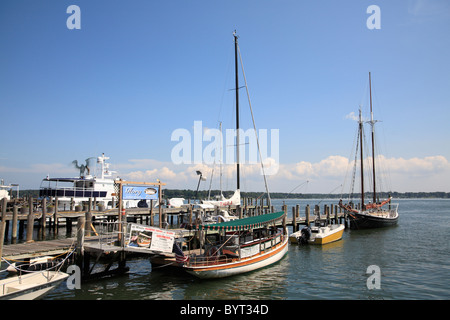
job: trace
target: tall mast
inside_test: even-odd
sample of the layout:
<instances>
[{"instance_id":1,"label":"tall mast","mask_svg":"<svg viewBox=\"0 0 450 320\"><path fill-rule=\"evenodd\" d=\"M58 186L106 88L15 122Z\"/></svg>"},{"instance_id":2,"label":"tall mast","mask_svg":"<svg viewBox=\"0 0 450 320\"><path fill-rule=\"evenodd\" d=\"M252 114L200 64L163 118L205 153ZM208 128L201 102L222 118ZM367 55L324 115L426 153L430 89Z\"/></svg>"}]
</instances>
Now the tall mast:
<instances>
[{"instance_id":1,"label":"tall mast","mask_svg":"<svg viewBox=\"0 0 450 320\"><path fill-rule=\"evenodd\" d=\"M372 104L372 100L371 81L371 74L369 71L369 77L370 97L370 109L371 119L370 123L372 128L372 157L373 177L373 202L375 205L376 201L376 184L375 165L375 160L374 141L374 126L375 122L373 118Z\"/></svg>"},{"instance_id":2,"label":"tall mast","mask_svg":"<svg viewBox=\"0 0 450 320\"><path fill-rule=\"evenodd\" d=\"M220 122L220 147L221 145L220 152L220 193L221 199L223 198L222 185L222 165L223 153L222 149L223 147L223 143L222 138L223 140L222 129L222 122Z\"/></svg>"},{"instance_id":3,"label":"tall mast","mask_svg":"<svg viewBox=\"0 0 450 320\"><path fill-rule=\"evenodd\" d=\"M239 92L238 71L238 36L236 35L236 31L234 31L233 36L234 36L235 50L235 80L236 102L236 158L237 180L237 189L240 189L240 175L239 154L239 148L240 144L239 135Z\"/></svg>"},{"instance_id":4,"label":"tall mast","mask_svg":"<svg viewBox=\"0 0 450 320\"><path fill-rule=\"evenodd\" d=\"M362 138L363 130L363 125L361 109L360 107L359 114L359 119L360 117L359 124L360 146L360 157L361 177L361 210L364 210L364 179L363 160L363 136Z\"/></svg>"}]
</instances>

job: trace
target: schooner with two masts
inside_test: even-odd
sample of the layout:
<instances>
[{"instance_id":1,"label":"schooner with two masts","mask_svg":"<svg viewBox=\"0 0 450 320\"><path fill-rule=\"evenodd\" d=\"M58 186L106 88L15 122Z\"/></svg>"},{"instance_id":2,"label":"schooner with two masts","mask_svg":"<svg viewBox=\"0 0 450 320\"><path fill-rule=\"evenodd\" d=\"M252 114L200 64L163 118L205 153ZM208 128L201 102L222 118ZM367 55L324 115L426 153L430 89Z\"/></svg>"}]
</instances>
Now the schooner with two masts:
<instances>
[{"instance_id":1,"label":"schooner with two masts","mask_svg":"<svg viewBox=\"0 0 450 320\"><path fill-rule=\"evenodd\" d=\"M371 125L372 159L373 193L372 202L365 204L364 177L363 137L363 122L361 108L359 111L358 134L360 149L360 168L361 190L361 202L359 208L354 208L351 203L344 204L340 199L339 206L347 212L350 220L350 228L355 229L376 228L396 225L398 221L398 204L391 205L391 197L382 201L377 201L376 184L375 155L375 135L374 126L377 121L373 119L372 101L371 74L369 71L370 104L370 121L367 122ZM388 208L384 208L386 204L388 204ZM357 165L357 161L355 161L355 166Z\"/></svg>"}]
</instances>

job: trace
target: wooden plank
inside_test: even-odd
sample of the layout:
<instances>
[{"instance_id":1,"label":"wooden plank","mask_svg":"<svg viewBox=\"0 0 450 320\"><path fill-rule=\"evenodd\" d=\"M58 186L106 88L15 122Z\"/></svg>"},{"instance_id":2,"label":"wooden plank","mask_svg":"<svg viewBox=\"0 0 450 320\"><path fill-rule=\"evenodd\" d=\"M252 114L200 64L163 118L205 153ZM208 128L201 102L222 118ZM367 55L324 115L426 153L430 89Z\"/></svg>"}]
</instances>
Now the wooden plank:
<instances>
[{"instance_id":1,"label":"wooden plank","mask_svg":"<svg viewBox=\"0 0 450 320\"><path fill-rule=\"evenodd\" d=\"M48 255L54 255L61 254L72 248L76 241L76 238L68 238L66 239L62 239L43 241L39 241L31 243L24 243L5 245L3 252L3 258L7 260L16 260L39 256ZM95 236L88 240L96 240Z\"/></svg>"}]
</instances>

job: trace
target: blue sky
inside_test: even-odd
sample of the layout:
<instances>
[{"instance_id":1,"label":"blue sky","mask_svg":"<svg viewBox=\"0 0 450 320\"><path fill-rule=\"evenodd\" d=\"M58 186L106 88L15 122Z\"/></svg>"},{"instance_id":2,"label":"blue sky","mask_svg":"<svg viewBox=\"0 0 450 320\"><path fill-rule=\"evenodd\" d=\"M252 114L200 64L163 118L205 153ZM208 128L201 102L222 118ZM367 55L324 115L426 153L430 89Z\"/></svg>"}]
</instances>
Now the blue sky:
<instances>
[{"instance_id":1,"label":"blue sky","mask_svg":"<svg viewBox=\"0 0 450 320\"><path fill-rule=\"evenodd\" d=\"M22 188L37 188L44 176L71 176L77 174L69 163L106 153L122 178L150 181L160 179L167 182L169 188L196 188L196 169L210 170L204 165L173 165L170 152L176 144L170 136L178 127L192 131L194 121L202 121L204 127L217 128L219 119L228 128L234 128L233 55L233 30L237 31L257 127L263 129L280 129L279 153L280 173L269 178L272 191L289 191L306 180L310 182L307 192L329 192L343 182L357 123L345 117L352 112L357 114L360 103L366 110L368 103L368 72L371 71L375 118L382 120L378 125L382 152L390 171L390 187L396 191L450 191L449 105L450 71L449 55L450 3L444 0L359 1L272 1L15 1L5 0L0 3L0 103L2 135L0 147L0 177L8 183L19 183ZM65 23L70 16L65 9L73 3L81 8L81 30L69 30ZM381 11L381 29L369 30L365 22L370 16L366 11L369 5L378 5ZM241 127L252 128L244 90L241 90ZM261 180L250 178L247 188L262 190ZM233 182L228 182L228 189L234 189Z\"/></svg>"}]
</instances>

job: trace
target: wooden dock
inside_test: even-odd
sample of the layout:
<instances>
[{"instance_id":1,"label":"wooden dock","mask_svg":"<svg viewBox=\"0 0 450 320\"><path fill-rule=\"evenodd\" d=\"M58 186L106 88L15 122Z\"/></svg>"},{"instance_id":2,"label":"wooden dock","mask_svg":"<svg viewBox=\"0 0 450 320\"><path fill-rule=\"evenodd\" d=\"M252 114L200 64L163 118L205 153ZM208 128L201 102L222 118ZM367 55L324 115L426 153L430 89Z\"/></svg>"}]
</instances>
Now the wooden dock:
<instances>
[{"instance_id":1,"label":"wooden dock","mask_svg":"<svg viewBox=\"0 0 450 320\"><path fill-rule=\"evenodd\" d=\"M3 253L2 257L7 260L21 260L36 257L48 255L52 256L64 254L73 249L77 241L77 237L70 237L72 238L50 240L26 242L6 245L3 246ZM120 250L119 246L108 245L104 243L100 243L98 236L85 237L85 250L92 252L111 252ZM300 217L296 219L291 217L286 219L286 224L289 226L293 226L294 222L298 224L306 224L306 217ZM127 247L126 251L140 253L144 251ZM322 214L321 218L324 220L328 217ZM340 214L339 217L342 218L344 214Z\"/></svg>"},{"instance_id":2,"label":"wooden dock","mask_svg":"<svg viewBox=\"0 0 450 320\"><path fill-rule=\"evenodd\" d=\"M125 264L127 254L142 253L152 256L157 256L161 253L153 252L148 252L118 245L113 240L120 240L120 232L115 234L113 239L105 240L104 235L98 234L96 228L100 228L99 233L106 229L104 224L118 224L131 222L154 226L160 225L160 220L164 221L164 226L173 231L175 217L177 226L183 222L189 225L195 224L200 216L205 213L220 212L219 209L225 209L237 216L252 216L272 212L274 207L251 205L247 204L241 207L231 206L222 208L206 209L195 208L191 205L180 208L162 208L162 216L153 213L159 211L151 208L134 208L125 210L126 220L119 221L117 209L102 211L89 209L85 211L57 211L48 213L33 206L32 200L29 201L28 213L20 213L16 205L8 213L6 199L2 202L0 229L0 254L6 261L14 261L27 259L40 256L63 256L71 252L75 252L74 262L81 267L83 279L87 279L123 273L128 270ZM297 231L300 225L308 225L318 218L329 223L345 223L347 216L334 205L329 206L325 205L321 214L319 206L315 206L312 213L309 204L304 209L304 214L301 214L299 205L293 207L289 213L287 205L283 205L281 209L287 213L286 224L292 227L293 232ZM58 238L58 230L61 225L65 225L68 238L63 239L45 240L45 234L53 232L52 237ZM99 272L92 272L93 268L102 256L108 261L104 270ZM76 225L77 237L72 237L72 225ZM11 244L4 244L4 240L11 236ZM118 264L117 268L110 269L114 262ZM166 254L164 259L171 259L170 254ZM37 234L38 238L33 240L33 234ZM22 236L26 229L26 239ZM154 220L155 215L158 221L157 225ZM93 267L90 258L94 259ZM18 239L21 243L16 243ZM38 229L37 233L33 230Z\"/></svg>"},{"instance_id":3,"label":"wooden dock","mask_svg":"<svg viewBox=\"0 0 450 320\"><path fill-rule=\"evenodd\" d=\"M42 241L38 241L30 243L24 243L5 245L3 248L3 258L9 261L26 259L35 257L44 256L50 255L51 256L64 254L73 247L75 241L76 243L76 238L69 238L65 239L55 240Z\"/></svg>"}]
</instances>

